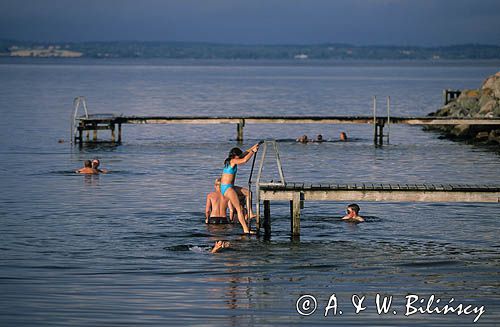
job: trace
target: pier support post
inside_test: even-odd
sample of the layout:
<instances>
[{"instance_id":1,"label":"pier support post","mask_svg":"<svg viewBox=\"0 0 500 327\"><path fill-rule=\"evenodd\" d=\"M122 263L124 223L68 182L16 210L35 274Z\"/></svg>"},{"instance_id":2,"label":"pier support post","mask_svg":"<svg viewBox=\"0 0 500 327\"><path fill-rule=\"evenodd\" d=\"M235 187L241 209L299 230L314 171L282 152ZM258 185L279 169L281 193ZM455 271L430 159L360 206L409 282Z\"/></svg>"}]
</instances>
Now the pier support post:
<instances>
[{"instance_id":1,"label":"pier support post","mask_svg":"<svg viewBox=\"0 0 500 327\"><path fill-rule=\"evenodd\" d=\"M296 236L300 235L300 221L301 199L301 192L297 192L293 194L293 198L290 202L291 218L291 230L292 236Z\"/></svg>"},{"instance_id":2,"label":"pier support post","mask_svg":"<svg viewBox=\"0 0 500 327\"><path fill-rule=\"evenodd\" d=\"M93 141L96 142L97 140L97 126L95 125L93 125Z\"/></svg>"},{"instance_id":3,"label":"pier support post","mask_svg":"<svg viewBox=\"0 0 500 327\"><path fill-rule=\"evenodd\" d=\"M243 142L243 132L245 124L245 123L244 119L241 119L239 123L237 125L237 141L239 142Z\"/></svg>"},{"instance_id":4,"label":"pier support post","mask_svg":"<svg viewBox=\"0 0 500 327\"><path fill-rule=\"evenodd\" d=\"M118 125L118 143L121 143L122 141L122 125L120 122Z\"/></svg>"},{"instance_id":5,"label":"pier support post","mask_svg":"<svg viewBox=\"0 0 500 327\"><path fill-rule=\"evenodd\" d=\"M270 206L270 202L269 200L265 200L263 201L264 209L264 223L263 221L264 227L265 235L270 235L271 233L271 225Z\"/></svg>"},{"instance_id":6,"label":"pier support post","mask_svg":"<svg viewBox=\"0 0 500 327\"><path fill-rule=\"evenodd\" d=\"M378 145L382 146L383 144L383 139L384 133L383 135L384 128L384 124L379 124L379 130L378 141Z\"/></svg>"},{"instance_id":7,"label":"pier support post","mask_svg":"<svg viewBox=\"0 0 500 327\"><path fill-rule=\"evenodd\" d=\"M115 124L111 124L110 126L111 132L111 140L114 144L115 142Z\"/></svg>"},{"instance_id":8,"label":"pier support post","mask_svg":"<svg viewBox=\"0 0 500 327\"><path fill-rule=\"evenodd\" d=\"M75 143L78 139L79 144L82 144L83 142L83 131L80 125L78 128L78 135L79 136L75 137Z\"/></svg>"},{"instance_id":9,"label":"pier support post","mask_svg":"<svg viewBox=\"0 0 500 327\"><path fill-rule=\"evenodd\" d=\"M374 133L374 144L377 145L383 145L383 141L384 133L383 135L384 125L384 121L382 120L377 120L375 124Z\"/></svg>"}]
</instances>

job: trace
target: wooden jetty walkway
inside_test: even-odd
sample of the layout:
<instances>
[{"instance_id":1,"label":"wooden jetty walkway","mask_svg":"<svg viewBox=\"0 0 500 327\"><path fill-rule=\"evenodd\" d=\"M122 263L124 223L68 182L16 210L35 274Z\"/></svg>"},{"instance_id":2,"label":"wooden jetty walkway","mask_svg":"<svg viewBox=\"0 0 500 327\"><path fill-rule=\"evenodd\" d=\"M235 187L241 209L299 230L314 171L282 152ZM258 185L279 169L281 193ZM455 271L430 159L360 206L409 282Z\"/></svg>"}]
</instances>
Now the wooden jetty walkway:
<instances>
[{"instance_id":1,"label":"wooden jetty walkway","mask_svg":"<svg viewBox=\"0 0 500 327\"><path fill-rule=\"evenodd\" d=\"M290 202L291 232L292 236L300 236L300 213L305 201L317 201L350 202L366 201L387 202L477 202L500 203L500 185L475 185L453 184L391 184L367 183L345 184L316 183L316 184L286 182L283 171L276 142L272 141L266 141L263 147L256 184L256 197L257 229L263 228L268 236L271 231L271 218L270 209L271 201L286 201ZM281 182L261 182L262 172L265 158L269 145L274 149L279 174ZM263 221L261 217L261 209L259 204L263 201Z\"/></svg>"},{"instance_id":2,"label":"wooden jetty walkway","mask_svg":"<svg viewBox=\"0 0 500 327\"><path fill-rule=\"evenodd\" d=\"M390 97L387 98L387 116L376 116L376 98L374 97L372 116L229 116L225 117L221 116L119 116L112 114L89 114L87 108L85 97L77 97L74 101L74 110L71 131L71 141L80 144L84 142L96 142L98 130L111 130L111 142L122 142L122 124L129 124L232 124L236 125L236 141L243 142L244 127L249 124L369 124L374 126L374 143L382 145L384 136L389 141L390 124L418 125L422 126L427 125L500 125L500 118L461 118L439 117L390 117ZM82 107L84 111L83 115L79 116L78 111ZM384 127L387 127L387 133L384 135ZM93 135L91 140L90 131ZM86 136L84 141L84 133Z\"/></svg>"},{"instance_id":3,"label":"wooden jetty walkway","mask_svg":"<svg viewBox=\"0 0 500 327\"><path fill-rule=\"evenodd\" d=\"M288 183L282 185L259 183L258 188L258 199L264 203L263 224L266 234L271 233L270 201L290 201L291 231L292 235L300 235L300 211L303 206L304 201L332 201L353 202L362 201L391 202L487 202L500 203L500 186L476 185L430 184L323 184Z\"/></svg>"}]
</instances>

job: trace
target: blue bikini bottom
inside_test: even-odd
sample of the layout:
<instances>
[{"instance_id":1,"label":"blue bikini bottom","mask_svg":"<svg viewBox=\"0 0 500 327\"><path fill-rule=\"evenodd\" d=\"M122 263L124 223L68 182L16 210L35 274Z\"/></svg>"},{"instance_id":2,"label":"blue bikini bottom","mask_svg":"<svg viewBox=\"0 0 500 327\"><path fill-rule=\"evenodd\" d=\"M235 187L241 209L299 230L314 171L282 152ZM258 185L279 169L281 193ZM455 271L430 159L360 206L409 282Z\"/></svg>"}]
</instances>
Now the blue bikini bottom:
<instances>
[{"instance_id":1,"label":"blue bikini bottom","mask_svg":"<svg viewBox=\"0 0 500 327\"><path fill-rule=\"evenodd\" d=\"M235 185L231 184L221 184L220 187L220 189L223 196L228 189L233 187Z\"/></svg>"}]
</instances>

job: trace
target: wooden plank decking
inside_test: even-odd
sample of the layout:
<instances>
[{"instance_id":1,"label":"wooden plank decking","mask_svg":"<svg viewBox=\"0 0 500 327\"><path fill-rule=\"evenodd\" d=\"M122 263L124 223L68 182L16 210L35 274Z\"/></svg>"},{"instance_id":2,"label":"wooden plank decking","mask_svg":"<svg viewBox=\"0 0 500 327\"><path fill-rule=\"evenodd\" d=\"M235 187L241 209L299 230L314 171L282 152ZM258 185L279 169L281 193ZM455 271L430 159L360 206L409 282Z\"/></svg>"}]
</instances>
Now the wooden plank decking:
<instances>
[{"instance_id":1,"label":"wooden plank decking","mask_svg":"<svg viewBox=\"0 0 500 327\"><path fill-rule=\"evenodd\" d=\"M121 142L122 136L121 129L123 124L197 124L201 125L208 124L233 124L237 125L237 140L242 142L244 126L248 124L367 124L376 125L375 139L381 144L384 125L389 124L422 125L458 125L462 124L471 125L496 125L500 126L500 118L464 118L442 117L384 117L362 116L229 116L225 117L221 116L117 116L110 114L96 114L77 118L78 123L77 129L78 133L75 137L75 141L83 142L83 132L87 130L87 141L90 141L88 131L94 131L94 141L97 139L97 130L111 130L112 134L112 142L115 142L115 126L118 126L118 142Z\"/></svg>"},{"instance_id":2,"label":"wooden plank decking","mask_svg":"<svg viewBox=\"0 0 500 327\"><path fill-rule=\"evenodd\" d=\"M288 183L281 185L274 183L259 183L257 189L257 221L260 229L260 201L263 201L264 209L264 217L263 224L266 234L270 233L271 226L270 209L270 201L290 201L290 206L292 235L300 235L300 210L303 205L304 201L338 201L347 202L370 201L393 202L473 202L500 203L500 186L494 185L435 184L391 184L369 183L347 184L322 184Z\"/></svg>"},{"instance_id":3,"label":"wooden plank decking","mask_svg":"<svg viewBox=\"0 0 500 327\"><path fill-rule=\"evenodd\" d=\"M97 124L107 124L111 123L120 124L237 124L243 122L247 124L374 124L374 116L229 116L225 117L219 116L115 116L89 115L89 117L79 117L80 121L86 125ZM423 117L389 117L389 123L394 124L421 125L456 125L460 124L477 125L500 125L500 118L477 118ZM376 117L376 120L383 120L387 123L387 117Z\"/></svg>"},{"instance_id":4,"label":"wooden plank decking","mask_svg":"<svg viewBox=\"0 0 500 327\"><path fill-rule=\"evenodd\" d=\"M412 202L500 202L500 186L486 185L442 184L390 184L370 183L348 184L317 184L289 183L282 185L261 183L259 186L259 198L262 200L293 200L293 193L302 193L301 198L305 201L345 201L354 200L359 201Z\"/></svg>"}]
</instances>

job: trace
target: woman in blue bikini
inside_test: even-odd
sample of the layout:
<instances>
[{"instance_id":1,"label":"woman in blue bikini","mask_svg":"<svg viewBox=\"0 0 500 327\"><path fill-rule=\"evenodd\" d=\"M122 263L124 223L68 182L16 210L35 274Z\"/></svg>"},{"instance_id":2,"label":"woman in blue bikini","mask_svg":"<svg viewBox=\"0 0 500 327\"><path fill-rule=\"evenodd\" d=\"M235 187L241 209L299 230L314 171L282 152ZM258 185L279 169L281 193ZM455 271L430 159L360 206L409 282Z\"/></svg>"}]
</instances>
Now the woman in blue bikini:
<instances>
[{"instance_id":1,"label":"woman in blue bikini","mask_svg":"<svg viewBox=\"0 0 500 327\"><path fill-rule=\"evenodd\" d=\"M245 220L243 211L239 200L238 193L234 184L237 171L237 165L244 164L249 161L254 154L258 151L259 144L256 144L243 153L241 149L237 148L232 148L224 163L223 173L221 177L221 183L220 187L222 195L227 198L236 209L239 221L243 228L244 233L251 233L251 232Z\"/></svg>"}]
</instances>

